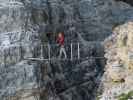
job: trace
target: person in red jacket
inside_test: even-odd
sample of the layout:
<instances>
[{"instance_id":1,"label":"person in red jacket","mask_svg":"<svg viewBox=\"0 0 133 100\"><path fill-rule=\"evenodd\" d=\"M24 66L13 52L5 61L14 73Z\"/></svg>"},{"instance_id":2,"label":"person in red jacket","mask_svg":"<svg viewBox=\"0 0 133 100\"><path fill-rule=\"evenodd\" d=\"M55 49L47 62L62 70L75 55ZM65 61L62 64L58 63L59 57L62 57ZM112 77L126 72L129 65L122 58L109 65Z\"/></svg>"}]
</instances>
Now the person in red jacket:
<instances>
[{"instance_id":1,"label":"person in red jacket","mask_svg":"<svg viewBox=\"0 0 133 100\"><path fill-rule=\"evenodd\" d=\"M59 57L60 59L63 53L64 55L66 60L67 56L64 46L65 37L63 32L60 32L58 35L57 40L57 42L60 46L60 50Z\"/></svg>"}]
</instances>

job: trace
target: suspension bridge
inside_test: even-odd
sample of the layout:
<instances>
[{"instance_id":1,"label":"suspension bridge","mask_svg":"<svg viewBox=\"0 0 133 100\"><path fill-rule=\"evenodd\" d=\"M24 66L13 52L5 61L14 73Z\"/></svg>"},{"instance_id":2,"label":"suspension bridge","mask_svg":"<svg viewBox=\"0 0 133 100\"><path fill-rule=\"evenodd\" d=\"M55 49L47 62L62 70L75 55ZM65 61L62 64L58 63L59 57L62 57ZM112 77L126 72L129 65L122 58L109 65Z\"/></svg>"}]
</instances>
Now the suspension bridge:
<instances>
[{"instance_id":1,"label":"suspension bridge","mask_svg":"<svg viewBox=\"0 0 133 100\"><path fill-rule=\"evenodd\" d=\"M59 56L60 46L56 44L52 44L36 45L38 44L34 45L11 45L7 46L3 45L3 47L1 44L0 49L0 55L1 57L5 57L4 59L8 58L9 59L14 59L11 57L18 57L18 60L21 56L24 60L41 61L51 61L55 60L56 62L56 60L63 61L63 60L65 61L69 60L71 61L75 60L90 59L94 58L97 59L106 59L102 56L100 56L94 55L96 56L91 56L91 54L89 56L89 53L93 53L91 52L95 53L94 48L95 47L100 46L98 47L102 46L102 43L98 42L88 42L88 44L84 44L86 45L76 42L78 43L73 43L67 44L64 46L67 56L67 58L66 59L62 53L62 55L61 59Z\"/></svg>"}]
</instances>

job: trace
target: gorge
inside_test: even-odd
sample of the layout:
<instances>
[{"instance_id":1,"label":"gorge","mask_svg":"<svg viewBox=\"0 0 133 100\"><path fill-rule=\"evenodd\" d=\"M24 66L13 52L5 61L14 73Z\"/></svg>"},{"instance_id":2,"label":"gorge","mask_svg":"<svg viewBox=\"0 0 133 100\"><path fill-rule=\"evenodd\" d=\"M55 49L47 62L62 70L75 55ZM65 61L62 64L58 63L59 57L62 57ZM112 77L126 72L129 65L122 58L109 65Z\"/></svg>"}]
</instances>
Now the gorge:
<instances>
[{"instance_id":1,"label":"gorge","mask_svg":"<svg viewBox=\"0 0 133 100\"><path fill-rule=\"evenodd\" d=\"M133 7L130 5L133 5L129 0L0 0L0 100L97 100L98 95L102 95L101 100L115 100L114 98L108 99L104 99L104 95L106 88L105 84L103 84L106 74L106 67L107 63L110 58L104 56L109 53L110 49L106 49L106 43L110 43L109 39L115 31L113 30L120 25L127 23L133 19ZM59 32L64 32L65 36L65 46L68 57L68 60L58 60L59 47L56 42L56 37ZM51 48L51 52L50 58L54 60L37 60L25 59L28 58L33 58L48 57L48 50L47 46L43 46L43 54L41 51L41 45L48 45L48 40L46 36L48 32L52 33L52 39L50 44ZM80 45L80 55L81 59L77 59L77 43L81 44ZM71 58L71 43L73 43L73 52L74 60L70 60ZM111 43L115 44L116 42Z\"/></svg>"}]
</instances>

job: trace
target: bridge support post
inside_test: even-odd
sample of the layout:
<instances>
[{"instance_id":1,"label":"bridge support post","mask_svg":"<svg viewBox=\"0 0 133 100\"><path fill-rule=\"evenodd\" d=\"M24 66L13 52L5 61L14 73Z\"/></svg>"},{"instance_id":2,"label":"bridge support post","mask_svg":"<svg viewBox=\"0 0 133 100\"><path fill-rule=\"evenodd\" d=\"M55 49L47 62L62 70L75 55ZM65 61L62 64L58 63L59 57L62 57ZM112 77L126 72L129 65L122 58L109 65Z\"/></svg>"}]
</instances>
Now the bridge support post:
<instances>
[{"instance_id":1,"label":"bridge support post","mask_svg":"<svg viewBox=\"0 0 133 100\"><path fill-rule=\"evenodd\" d=\"M73 44L71 42L71 62L73 59Z\"/></svg>"},{"instance_id":2,"label":"bridge support post","mask_svg":"<svg viewBox=\"0 0 133 100\"><path fill-rule=\"evenodd\" d=\"M51 56L50 52L51 52L50 44L48 44L48 60L51 60Z\"/></svg>"},{"instance_id":3,"label":"bridge support post","mask_svg":"<svg viewBox=\"0 0 133 100\"><path fill-rule=\"evenodd\" d=\"M43 45L41 45L41 59L44 59L43 54Z\"/></svg>"},{"instance_id":4,"label":"bridge support post","mask_svg":"<svg viewBox=\"0 0 133 100\"><path fill-rule=\"evenodd\" d=\"M78 42L78 59L80 59L80 46Z\"/></svg>"}]
</instances>

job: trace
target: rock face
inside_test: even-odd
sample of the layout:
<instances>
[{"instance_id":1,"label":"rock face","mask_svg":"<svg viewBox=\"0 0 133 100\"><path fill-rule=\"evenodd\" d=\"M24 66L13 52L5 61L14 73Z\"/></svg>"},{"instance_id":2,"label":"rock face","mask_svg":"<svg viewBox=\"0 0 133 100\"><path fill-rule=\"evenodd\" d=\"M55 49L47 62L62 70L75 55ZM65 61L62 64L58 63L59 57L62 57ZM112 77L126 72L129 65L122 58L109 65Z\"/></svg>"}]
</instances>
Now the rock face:
<instances>
[{"instance_id":1,"label":"rock face","mask_svg":"<svg viewBox=\"0 0 133 100\"><path fill-rule=\"evenodd\" d=\"M117 1L122 1L128 3L129 5L133 5L133 1L129 0L114 0Z\"/></svg>"},{"instance_id":2,"label":"rock face","mask_svg":"<svg viewBox=\"0 0 133 100\"><path fill-rule=\"evenodd\" d=\"M103 71L104 60L103 58L104 52L103 47L100 42L112 33L112 28L116 25L120 24L133 18L133 8L127 4L122 2L116 2L112 0L14 0L0 0L0 65L0 100L94 100L96 96L96 92L99 84L101 75ZM83 59L70 61L71 60L61 61L56 59L58 51L58 47L51 45L51 57L55 60L49 61L34 61L25 59L25 58L32 57L38 58L42 57L46 57L48 52L47 47L43 47L43 54L40 50L41 46L48 42L46 38L46 33L51 31L52 37L51 44L55 44L55 39L59 31L64 31L65 35L65 41L66 45L66 50L68 54L68 58L70 59L70 44L71 42L75 43L79 42L81 51L81 58ZM74 57L77 57L76 52L77 48L74 46L73 51ZM102 59L98 58L102 57ZM128 80L131 81L132 79Z\"/></svg>"},{"instance_id":3,"label":"rock face","mask_svg":"<svg viewBox=\"0 0 133 100\"><path fill-rule=\"evenodd\" d=\"M133 71L132 59L133 55L132 57L133 50L132 52L133 42L133 33L132 35L133 22L128 22L124 24L116 27L114 30L114 34L112 36L111 35L109 40L108 38L105 42L106 55L105 53L105 55L107 59L107 64L105 70L105 74L103 79L107 81L103 81L104 87L104 91L103 96L101 100L109 98L112 98L109 100L117 100L117 98L120 94L125 92L126 93L133 90L133 85L132 87L133 81L133 75L132 73ZM110 94L111 95L106 95L106 94L109 90Z\"/></svg>"}]
</instances>

